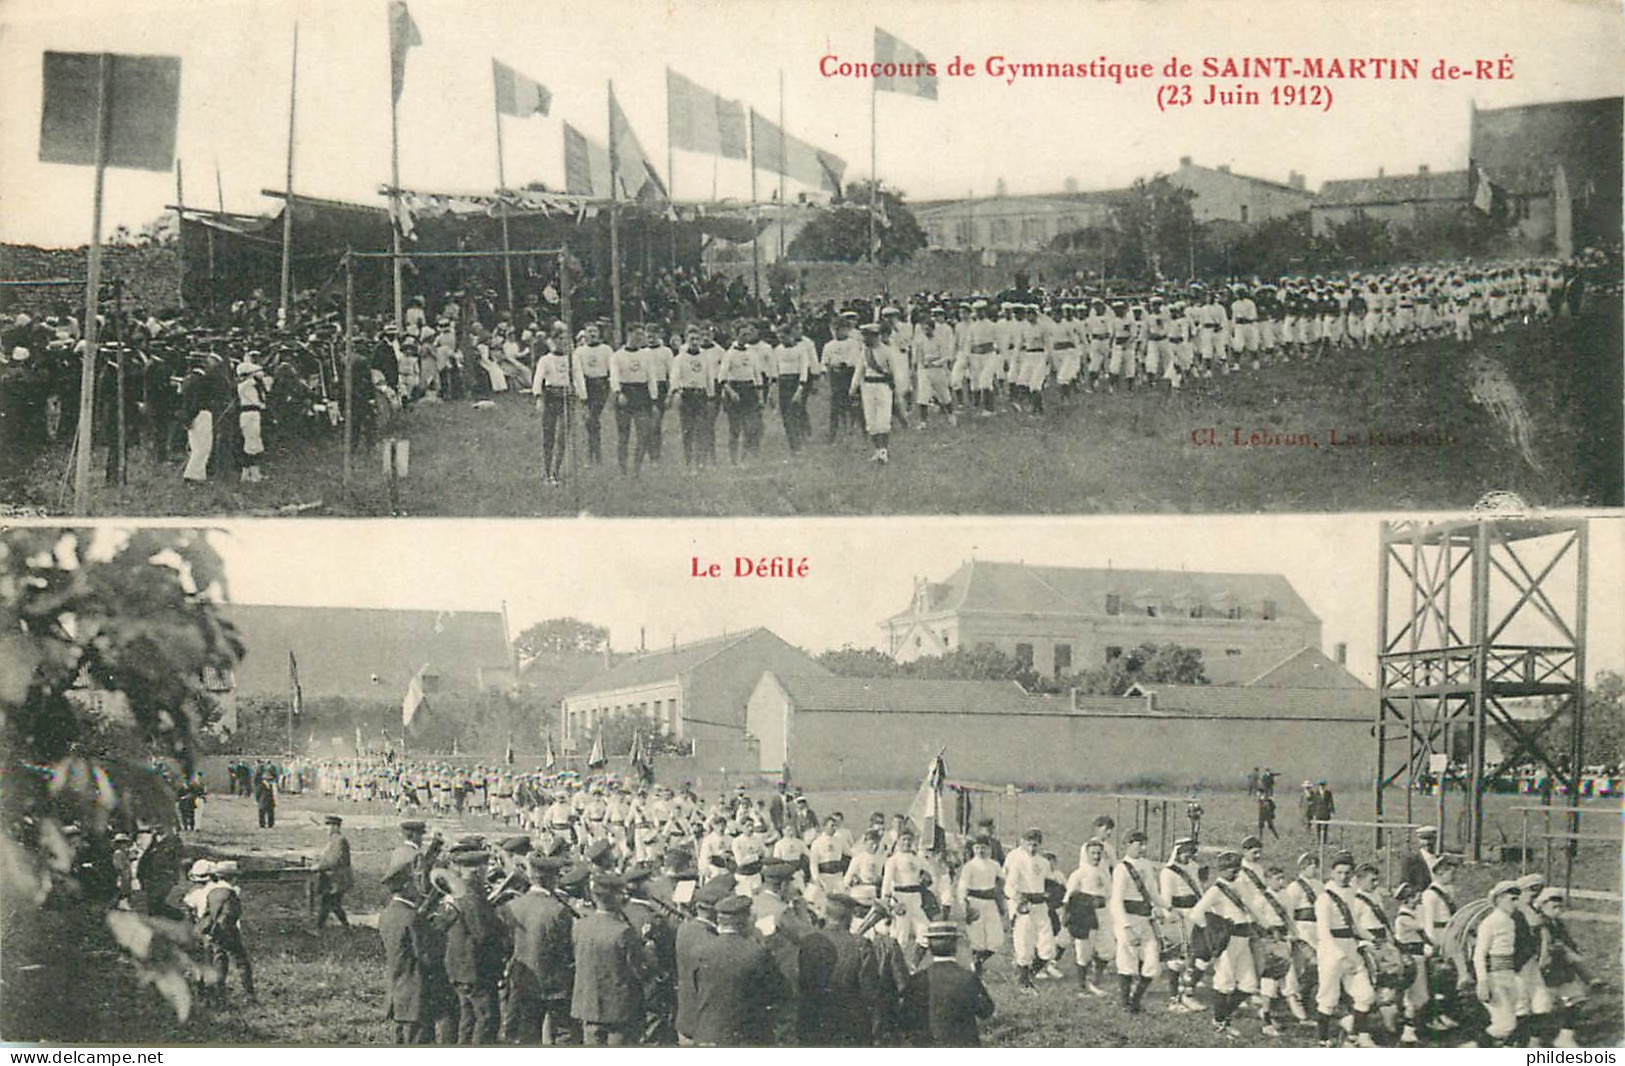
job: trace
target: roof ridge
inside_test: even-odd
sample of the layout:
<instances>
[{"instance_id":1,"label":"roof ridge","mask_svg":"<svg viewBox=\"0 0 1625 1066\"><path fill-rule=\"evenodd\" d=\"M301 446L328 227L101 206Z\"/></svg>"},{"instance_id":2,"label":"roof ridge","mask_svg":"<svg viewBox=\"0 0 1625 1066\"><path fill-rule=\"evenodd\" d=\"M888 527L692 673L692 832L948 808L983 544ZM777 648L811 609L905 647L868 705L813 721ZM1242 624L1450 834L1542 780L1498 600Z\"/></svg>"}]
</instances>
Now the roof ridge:
<instances>
[{"instance_id":1,"label":"roof ridge","mask_svg":"<svg viewBox=\"0 0 1625 1066\"><path fill-rule=\"evenodd\" d=\"M1299 647L1251 679L1243 683L1242 687L1249 687L1253 686L1274 672L1280 669L1306 651L1315 650L1311 644L1304 644Z\"/></svg>"},{"instance_id":2,"label":"roof ridge","mask_svg":"<svg viewBox=\"0 0 1625 1066\"><path fill-rule=\"evenodd\" d=\"M428 607L388 607L349 605L261 603L233 600L222 604L228 611L236 607L261 608L307 611L311 610L326 611L364 611L397 614L424 614L447 615L500 616L502 612L499 608L485 609L448 609Z\"/></svg>"}]
</instances>

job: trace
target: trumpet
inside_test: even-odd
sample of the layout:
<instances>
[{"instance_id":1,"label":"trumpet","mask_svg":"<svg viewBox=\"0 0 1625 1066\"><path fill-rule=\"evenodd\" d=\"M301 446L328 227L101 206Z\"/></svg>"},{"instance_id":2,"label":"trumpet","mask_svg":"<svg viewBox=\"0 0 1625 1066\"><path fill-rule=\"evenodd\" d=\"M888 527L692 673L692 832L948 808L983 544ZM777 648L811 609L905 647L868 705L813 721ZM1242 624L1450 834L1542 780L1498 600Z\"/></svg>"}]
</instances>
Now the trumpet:
<instances>
[{"instance_id":1,"label":"trumpet","mask_svg":"<svg viewBox=\"0 0 1625 1066\"><path fill-rule=\"evenodd\" d=\"M877 899L854 934L860 937L864 936L877 925L891 916L891 907L883 900Z\"/></svg>"},{"instance_id":2,"label":"trumpet","mask_svg":"<svg viewBox=\"0 0 1625 1066\"><path fill-rule=\"evenodd\" d=\"M511 872L488 893L488 903L495 908L524 893L529 887L528 879L517 871Z\"/></svg>"},{"instance_id":3,"label":"trumpet","mask_svg":"<svg viewBox=\"0 0 1625 1066\"><path fill-rule=\"evenodd\" d=\"M691 916L677 905L652 895L646 894L628 897L633 901L652 906L681 921Z\"/></svg>"}]
</instances>

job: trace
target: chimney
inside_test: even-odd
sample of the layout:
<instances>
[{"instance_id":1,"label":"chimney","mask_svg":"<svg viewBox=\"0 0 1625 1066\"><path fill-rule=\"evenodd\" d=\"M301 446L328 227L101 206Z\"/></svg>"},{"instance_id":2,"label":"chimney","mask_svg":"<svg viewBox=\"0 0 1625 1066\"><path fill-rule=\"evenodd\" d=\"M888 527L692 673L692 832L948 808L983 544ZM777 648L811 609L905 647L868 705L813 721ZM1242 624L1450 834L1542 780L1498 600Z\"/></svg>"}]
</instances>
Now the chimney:
<instances>
[{"instance_id":1,"label":"chimney","mask_svg":"<svg viewBox=\"0 0 1625 1066\"><path fill-rule=\"evenodd\" d=\"M1293 190L1304 191L1306 188L1306 182L1305 175L1295 171L1289 172L1289 185Z\"/></svg>"},{"instance_id":2,"label":"chimney","mask_svg":"<svg viewBox=\"0 0 1625 1066\"><path fill-rule=\"evenodd\" d=\"M1064 192L1068 195L1074 195L1078 193L1078 180L1074 177L1067 177L1064 182Z\"/></svg>"},{"instance_id":3,"label":"chimney","mask_svg":"<svg viewBox=\"0 0 1625 1066\"><path fill-rule=\"evenodd\" d=\"M1231 174L1231 168L1229 164L1223 164L1215 168L1220 173L1227 174Z\"/></svg>"},{"instance_id":4,"label":"chimney","mask_svg":"<svg viewBox=\"0 0 1625 1066\"><path fill-rule=\"evenodd\" d=\"M1346 666L1347 660L1347 642L1339 642L1334 645L1335 660L1341 666Z\"/></svg>"},{"instance_id":5,"label":"chimney","mask_svg":"<svg viewBox=\"0 0 1625 1066\"><path fill-rule=\"evenodd\" d=\"M1192 156L1186 155L1180 157L1179 164L1182 169L1189 168L1192 164Z\"/></svg>"},{"instance_id":6,"label":"chimney","mask_svg":"<svg viewBox=\"0 0 1625 1066\"><path fill-rule=\"evenodd\" d=\"M1376 175L1378 179L1385 177L1385 171L1383 167L1379 166L1377 169L1377 173Z\"/></svg>"},{"instance_id":7,"label":"chimney","mask_svg":"<svg viewBox=\"0 0 1625 1066\"><path fill-rule=\"evenodd\" d=\"M647 651L646 636L646 631L644 626L640 626L640 631L639 650L641 654Z\"/></svg>"},{"instance_id":8,"label":"chimney","mask_svg":"<svg viewBox=\"0 0 1625 1066\"><path fill-rule=\"evenodd\" d=\"M1423 178L1429 177L1430 170L1429 165L1423 164L1418 167L1418 175Z\"/></svg>"},{"instance_id":9,"label":"chimney","mask_svg":"<svg viewBox=\"0 0 1625 1066\"><path fill-rule=\"evenodd\" d=\"M1006 183L1004 177L999 177L996 182L995 196L999 198L1003 198L1007 195L1006 190Z\"/></svg>"}]
</instances>

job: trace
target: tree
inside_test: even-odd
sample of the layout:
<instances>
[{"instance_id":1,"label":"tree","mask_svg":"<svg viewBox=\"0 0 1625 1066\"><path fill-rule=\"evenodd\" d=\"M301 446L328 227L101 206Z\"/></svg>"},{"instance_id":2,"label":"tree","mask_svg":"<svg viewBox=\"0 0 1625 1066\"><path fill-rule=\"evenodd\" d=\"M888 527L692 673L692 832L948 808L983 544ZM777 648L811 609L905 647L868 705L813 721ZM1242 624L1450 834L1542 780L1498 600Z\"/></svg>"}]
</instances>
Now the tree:
<instances>
[{"instance_id":1,"label":"tree","mask_svg":"<svg viewBox=\"0 0 1625 1066\"><path fill-rule=\"evenodd\" d=\"M1110 265L1110 273L1151 284L1168 277L1183 277L1187 275L1195 237L1195 226L1191 204L1195 197L1193 191L1173 185L1166 176L1159 175L1149 180L1137 178L1114 210L1119 238Z\"/></svg>"},{"instance_id":2,"label":"tree","mask_svg":"<svg viewBox=\"0 0 1625 1066\"><path fill-rule=\"evenodd\" d=\"M602 654L608 646L609 629L570 617L544 620L532 625L519 634L514 643L515 650L525 659L542 654Z\"/></svg>"},{"instance_id":3,"label":"tree","mask_svg":"<svg viewBox=\"0 0 1625 1066\"><path fill-rule=\"evenodd\" d=\"M841 677L886 678L903 676L903 667L889 655L877 649L869 648L861 649L848 645L841 648L824 652L815 657L819 663Z\"/></svg>"},{"instance_id":4,"label":"tree","mask_svg":"<svg viewBox=\"0 0 1625 1066\"><path fill-rule=\"evenodd\" d=\"M816 213L790 243L786 255L793 260L857 262L870 258L871 183L859 182L849 186L844 196ZM889 264L906 262L926 244L925 234L914 215L906 206L901 192L887 188L882 184L878 189L874 211L878 261Z\"/></svg>"},{"instance_id":5,"label":"tree","mask_svg":"<svg viewBox=\"0 0 1625 1066\"><path fill-rule=\"evenodd\" d=\"M197 747L196 719L211 702L204 674L232 669L242 656L242 643L220 609L226 575L203 530L147 529L125 535L51 527L0 532L0 708L4 738L0 880L8 903L98 911L144 980L156 986L183 1019L190 1013L191 991L187 981L189 926L110 908L108 834L175 820L172 782L190 776Z\"/></svg>"},{"instance_id":6,"label":"tree","mask_svg":"<svg viewBox=\"0 0 1625 1066\"><path fill-rule=\"evenodd\" d=\"M1096 668L1079 672L1058 680L1056 688L1075 688L1084 693L1095 695L1120 696L1136 683L1187 684L1208 684L1200 650L1171 643L1161 644L1146 642Z\"/></svg>"}]
</instances>

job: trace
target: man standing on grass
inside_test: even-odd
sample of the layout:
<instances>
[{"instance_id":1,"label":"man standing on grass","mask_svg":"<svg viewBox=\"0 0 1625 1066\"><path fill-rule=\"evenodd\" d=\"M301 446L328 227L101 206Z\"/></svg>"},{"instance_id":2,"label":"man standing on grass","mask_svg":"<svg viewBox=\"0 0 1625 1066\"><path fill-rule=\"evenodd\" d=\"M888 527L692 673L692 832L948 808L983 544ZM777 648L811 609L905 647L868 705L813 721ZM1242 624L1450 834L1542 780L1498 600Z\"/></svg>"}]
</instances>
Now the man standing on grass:
<instances>
[{"instance_id":1,"label":"man standing on grass","mask_svg":"<svg viewBox=\"0 0 1625 1066\"><path fill-rule=\"evenodd\" d=\"M330 914L337 918L341 925L348 927L349 923L343 904L343 896L354 886L350 844L342 832L342 818L337 815L327 815L324 820L329 830L328 842L316 865L317 877L316 887L317 897L316 929L321 930Z\"/></svg>"},{"instance_id":2,"label":"man standing on grass","mask_svg":"<svg viewBox=\"0 0 1625 1066\"><path fill-rule=\"evenodd\" d=\"M979 976L955 962L958 940L958 926L951 921L931 922L926 931L926 939L930 955L927 962L909 978L904 990L900 1015L900 1028L906 1040L915 1047L971 1047L980 1044L978 1022L990 1019L994 1013L994 1004Z\"/></svg>"},{"instance_id":3,"label":"man standing on grass","mask_svg":"<svg viewBox=\"0 0 1625 1066\"><path fill-rule=\"evenodd\" d=\"M1038 853L1043 839L1041 830L1030 828L1023 835L1021 846L1007 857L1004 869L1004 882L1007 905L1012 917L1012 939L1018 986L1022 993L1036 995L1035 976L1058 978L1063 975L1054 962L1056 951L1053 928L1049 920L1047 882L1050 864Z\"/></svg>"},{"instance_id":4,"label":"man standing on grass","mask_svg":"<svg viewBox=\"0 0 1625 1066\"><path fill-rule=\"evenodd\" d=\"M453 848L451 859L457 868L445 920L445 971L458 999L458 1045L488 1045L496 1042L499 1022L498 985L503 975L507 957L503 928L487 899L484 872L488 860L483 846L465 842Z\"/></svg>"},{"instance_id":5,"label":"man standing on grass","mask_svg":"<svg viewBox=\"0 0 1625 1066\"><path fill-rule=\"evenodd\" d=\"M588 1046L630 1046L640 1042L644 1020L643 984L650 967L641 938L624 915L626 884L620 876L606 871L593 874L590 889L596 909L574 926L575 974L571 1014L583 1027L583 1043Z\"/></svg>"},{"instance_id":6,"label":"man standing on grass","mask_svg":"<svg viewBox=\"0 0 1625 1066\"><path fill-rule=\"evenodd\" d=\"M906 378L906 367L899 367L900 355L890 344L882 341L880 324L868 323L860 327L864 345L860 367L852 382L851 393L860 397L865 428L874 449L869 461L883 465L889 462L889 445L896 386L900 376Z\"/></svg>"},{"instance_id":7,"label":"man standing on grass","mask_svg":"<svg viewBox=\"0 0 1625 1066\"><path fill-rule=\"evenodd\" d=\"M393 1023L395 1044L400 1045L419 1045L432 1043L436 1016L429 975L441 965L436 955L438 942L417 910L419 896L415 881L416 865L412 855L393 859L381 882L392 895L379 917L378 926L384 949L386 981L386 1018Z\"/></svg>"},{"instance_id":8,"label":"man standing on grass","mask_svg":"<svg viewBox=\"0 0 1625 1066\"><path fill-rule=\"evenodd\" d=\"M1161 971L1160 942L1154 920L1155 911L1167 909L1168 904L1155 888L1157 870L1144 856L1147 837L1142 830L1133 830L1126 838L1123 858L1114 866L1109 902L1117 948L1117 964L1123 1005L1132 1013L1140 1013L1145 990Z\"/></svg>"}]
</instances>

